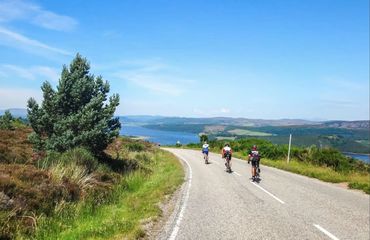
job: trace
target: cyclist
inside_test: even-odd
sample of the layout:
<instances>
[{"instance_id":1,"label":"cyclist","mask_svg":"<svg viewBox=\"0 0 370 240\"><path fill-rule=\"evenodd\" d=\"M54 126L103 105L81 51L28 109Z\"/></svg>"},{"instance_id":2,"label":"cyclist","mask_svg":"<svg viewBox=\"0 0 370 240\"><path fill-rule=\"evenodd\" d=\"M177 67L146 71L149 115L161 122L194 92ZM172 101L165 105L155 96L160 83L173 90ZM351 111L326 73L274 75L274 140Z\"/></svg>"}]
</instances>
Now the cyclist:
<instances>
[{"instance_id":1,"label":"cyclist","mask_svg":"<svg viewBox=\"0 0 370 240\"><path fill-rule=\"evenodd\" d=\"M259 168L260 155L257 149L257 146L255 145L253 145L252 149L249 153L248 164L251 162L252 162L252 166L251 170L252 176L252 181L258 180L257 179L257 175L259 172L260 171ZM257 170L258 168L258 172L257 174Z\"/></svg>"},{"instance_id":2,"label":"cyclist","mask_svg":"<svg viewBox=\"0 0 370 240\"><path fill-rule=\"evenodd\" d=\"M208 161L209 145L205 140L204 143L202 147L202 153L204 157L205 162L207 165Z\"/></svg>"},{"instance_id":3,"label":"cyclist","mask_svg":"<svg viewBox=\"0 0 370 240\"><path fill-rule=\"evenodd\" d=\"M231 172L231 164L232 150L229 144L227 143L226 143L223 148L222 151L222 158L226 159L225 160L225 165L228 171Z\"/></svg>"}]
</instances>

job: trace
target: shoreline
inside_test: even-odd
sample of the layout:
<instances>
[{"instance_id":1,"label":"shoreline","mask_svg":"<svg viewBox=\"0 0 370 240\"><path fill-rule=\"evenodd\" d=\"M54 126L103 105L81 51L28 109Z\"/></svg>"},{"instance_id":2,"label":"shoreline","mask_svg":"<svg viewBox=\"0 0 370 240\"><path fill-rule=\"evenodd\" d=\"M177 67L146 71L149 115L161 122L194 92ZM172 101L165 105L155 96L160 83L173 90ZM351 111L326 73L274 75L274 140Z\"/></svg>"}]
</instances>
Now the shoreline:
<instances>
[{"instance_id":1,"label":"shoreline","mask_svg":"<svg viewBox=\"0 0 370 240\"><path fill-rule=\"evenodd\" d=\"M370 157L370 153L362 153L348 152L343 152L341 153L346 154L361 155L366 155L366 156Z\"/></svg>"}]
</instances>

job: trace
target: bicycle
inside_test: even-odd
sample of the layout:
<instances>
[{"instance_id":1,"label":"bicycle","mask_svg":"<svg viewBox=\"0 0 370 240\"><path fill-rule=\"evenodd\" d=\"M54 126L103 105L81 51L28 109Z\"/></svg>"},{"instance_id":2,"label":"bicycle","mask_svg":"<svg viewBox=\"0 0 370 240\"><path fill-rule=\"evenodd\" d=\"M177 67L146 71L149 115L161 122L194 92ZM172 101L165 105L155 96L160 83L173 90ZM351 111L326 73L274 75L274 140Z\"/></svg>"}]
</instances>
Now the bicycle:
<instances>
[{"instance_id":1,"label":"bicycle","mask_svg":"<svg viewBox=\"0 0 370 240\"><path fill-rule=\"evenodd\" d=\"M203 152L205 153L203 153L204 157L203 155L205 163L205 164L209 164L209 160L208 153Z\"/></svg>"},{"instance_id":2,"label":"bicycle","mask_svg":"<svg viewBox=\"0 0 370 240\"><path fill-rule=\"evenodd\" d=\"M256 163L253 163L253 160L252 163L252 168L255 168L255 176L252 176L252 181L256 181L259 182L260 180L260 174L261 170L260 172L259 162L261 161L257 160Z\"/></svg>"},{"instance_id":3,"label":"bicycle","mask_svg":"<svg viewBox=\"0 0 370 240\"><path fill-rule=\"evenodd\" d=\"M231 165L230 160L231 162L231 155L230 153L226 153L225 156L225 160L226 160L225 164L226 168L226 172L230 173L232 172Z\"/></svg>"}]
</instances>

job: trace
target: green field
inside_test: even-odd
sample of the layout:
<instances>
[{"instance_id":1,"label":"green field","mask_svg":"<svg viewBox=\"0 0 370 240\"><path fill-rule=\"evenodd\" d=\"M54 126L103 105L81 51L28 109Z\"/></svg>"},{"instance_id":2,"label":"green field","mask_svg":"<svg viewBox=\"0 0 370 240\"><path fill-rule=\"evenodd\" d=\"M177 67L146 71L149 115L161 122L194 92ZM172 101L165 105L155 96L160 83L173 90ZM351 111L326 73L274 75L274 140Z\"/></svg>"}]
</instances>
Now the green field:
<instances>
[{"instance_id":1,"label":"green field","mask_svg":"<svg viewBox=\"0 0 370 240\"><path fill-rule=\"evenodd\" d=\"M261 137L272 136L272 134L271 133L267 133L255 131L253 131L245 129L234 129L232 130L226 131L232 134L234 134L240 136L252 136Z\"/></svg>"},{"instance_id":2,"label":"green field","mask_svg":"<svg viewBox=\"0 0 370 240\"><path fill-rule=\"evenodd\" d=\"M365 146L369 146L370 145L370 141L368 140L357 140L355 141Z\"/></svg>"},{"instance_id":3,"label":"green field","mask_svg":"<svg viewBox=\"0 0 370 240\"><path fill-rule=\"evenodd\" d=\"M231 141L237 139L234 137L216 137L217 140L222 140Z\"/></svg>"}]
</instances>

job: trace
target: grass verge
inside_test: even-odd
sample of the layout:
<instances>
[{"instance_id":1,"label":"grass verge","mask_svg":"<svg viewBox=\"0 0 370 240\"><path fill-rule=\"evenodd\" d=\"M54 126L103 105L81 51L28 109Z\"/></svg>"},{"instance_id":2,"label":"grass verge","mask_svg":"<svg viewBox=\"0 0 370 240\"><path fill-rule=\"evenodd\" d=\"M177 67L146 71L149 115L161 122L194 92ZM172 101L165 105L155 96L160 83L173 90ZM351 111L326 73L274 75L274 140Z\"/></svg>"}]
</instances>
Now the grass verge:
<instances>
[{"instance_id":1,"label":"grass verge","mask_svg":"<svg viewBox=\"0 0 370 240\"><path fill-rule=\"evenodd\" d=\"M367 173L359 173L351 171L349 172L338 172L328 167L318 166L308 163L302 162L292 159L289 164L284 160L273 160L264 158L261 160L261 164L272 167L295 173L306 176L319 179L326 182L337 183L348 183L348 188L363 190L365 193L370 194L370 175ZM235 157L246 160L247 156L241 154L238 152L233 154Z\"/></svg>"},{"instance_id":2,"label":"grass verge","mask_svg":"<svg viewBox=\"0 0 370 240\"><path fill-rule=\"evenodd\" d=\"M162 214L158 204L164 200L165 196L174 192L182 182L184 175L181 163L171 154L167 152L159 150L153 151L155 152L139 157L145 159L147 170L144 171L140 170L133 172L123 177L112 193L109 201L98 206L95 205L96 199L89 200L75 204L59 204L56 214L51 218L44 218L40 220L35 235L35 239L137 239L145 236L145 232L143 226L144 221L150 219L154 221Z\"/></svg>"}]
</instances>

